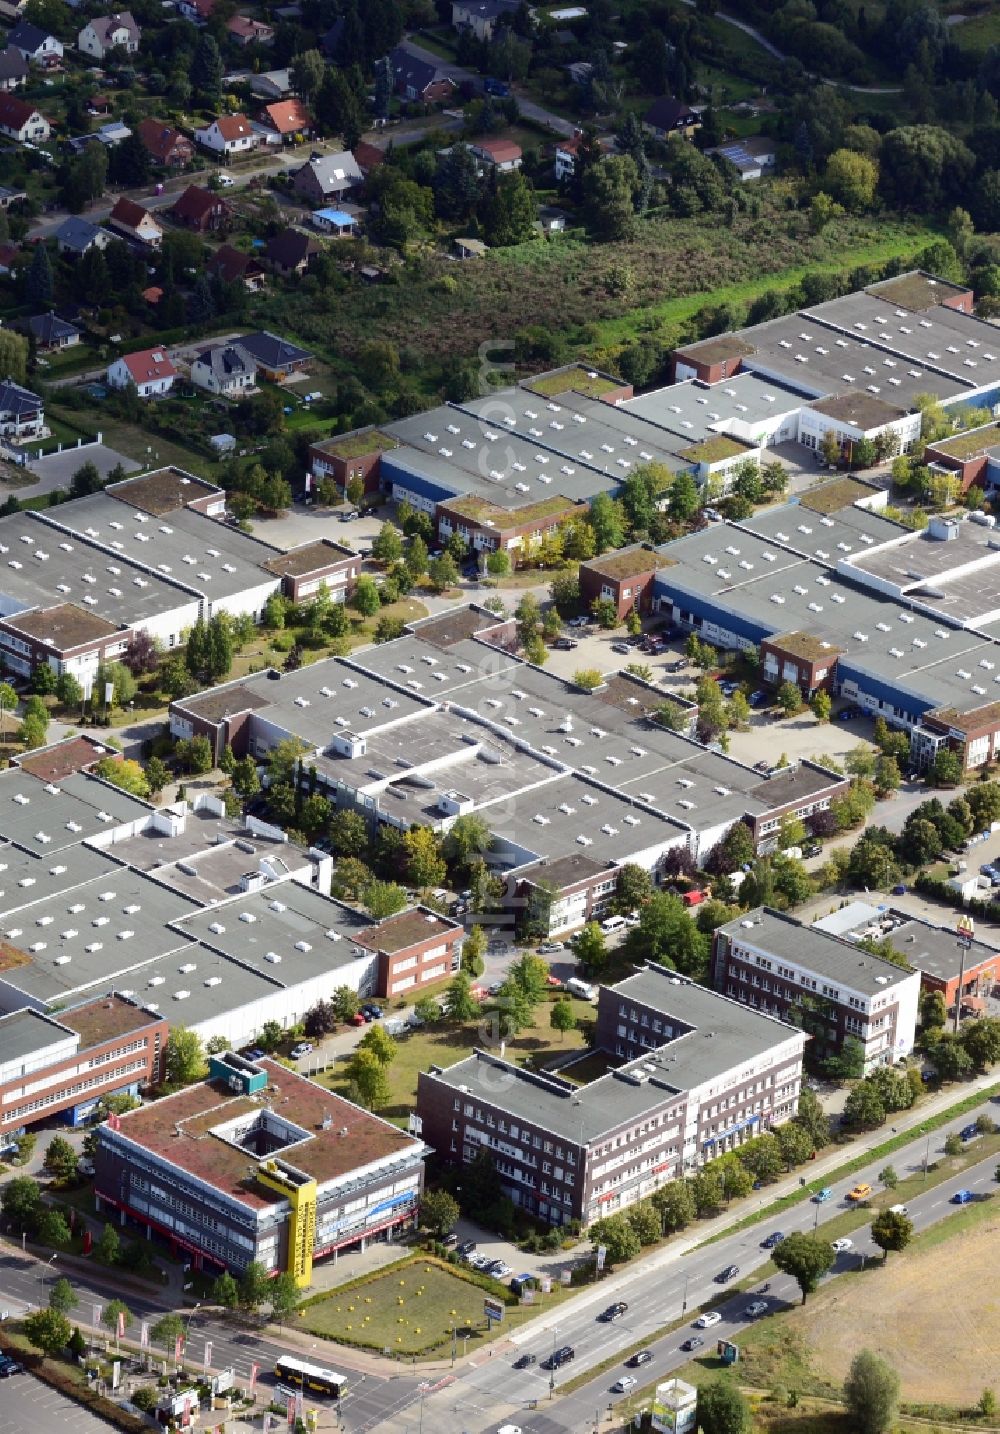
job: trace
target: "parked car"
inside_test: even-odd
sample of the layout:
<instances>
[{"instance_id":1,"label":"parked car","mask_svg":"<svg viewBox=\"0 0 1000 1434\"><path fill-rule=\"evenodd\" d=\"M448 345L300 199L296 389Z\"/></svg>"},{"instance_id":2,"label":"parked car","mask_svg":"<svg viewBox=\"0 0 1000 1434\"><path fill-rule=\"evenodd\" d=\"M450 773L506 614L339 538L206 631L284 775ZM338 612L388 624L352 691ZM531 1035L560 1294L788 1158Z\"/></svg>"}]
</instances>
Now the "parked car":
<instances>
[{"instance_id":1,"label":"parked car","mask_svg":"<svg viewBox=\"0 0 1000 1434\"><path fill-rule=\"evenodd\" d=\"M467 1240L460 1243L457 1248L457 1252L460 1256L467 1257L476 1251L477 1246L475 1240Z\"/></svg>"},{"instance_id":2,"label":"parked car","mask_svg":"<svg viewBox=\"0 0 1000 1434\"><path fill-rule=\"evenodd\" d=\"M734 1264L730 1264L722 1269L715 1278L715 1282L720 1284L727 1283L739 1275L739 1267Z\"/></svg>"},{"instance_id":3,"label":"parked car","mask_svg":"<svg viewBox=\"0 0 1000 1434\"><path fill-rule=\"evenodd\" d=\"M359 1010L351 1019L349 1023L357 1027L367 1024L364 1014Z\"/></svg>"},{"instance_id":4,"label":"parked car","mask_svg":"<svg viewBox=\"0 0 1000 1434\"><path fill-rule=\"evenodd\" d=\"M369 1020L375 1020L382 1019L383 1015L383 1011L381 1007L372 1003L362 1006L362 1014Z\"/></svg>"},{"instance_id":5,"label":"parked car","mask_svg":"<svg viewBox=\"0 0 1000 1434\"><path fill-rule=\"evenodd\" d=\"M906 1216L908 1213L908 1207L904 1204L898 1203L889 1207L891 1212L897 1214Z\"/></svg>"},{"instance_id":6,"label":"parked car","mask_svg":"<svg viewBox=\"0 0 1000 1434\"><path fill-rule=\"evenodd\" d=\"M766 774L770 772L771 768L771 763L763 759L754 763L754 770L762 774Z\"/></svg>"},{"instance_id":7,"label":"parked car","mask_svg":"<svg viewBox=\"0 0 1000 1434\"><path fill-rule=\"evenodd\" d=\"M685 1352L691 1352L703 1346L706 1341L698 1336L691 1336L681 1344L680 1349Z\"/></svg>"},{"instance_id":8,"label":"parked car","mask_svg":"<svg viewBox=\"0 0 1000 1434\"><path fill-rule=\"evenodd\" d=\"M856 1203L867 1200L872 1195L872 1186L864 1182L860 1182L847 1193L846 1199L850 1202Z\"/></svg>"},{"instance_id":9,"label":"parked car","mask_svg":"<svg viewBox=\"0 0 1000 1434\"><path fill-rule=\"evenodd\" d=\"M591 619L585 615L579 615L569 620L567 626L573 628L584 628L589 626Z\"/></svg>"},{"instance_id":10,"label":"parked car","mask_svg":"<svg viewBox=\"0 0 1000 1434\"><path fill-rule=\"evenodd\" d=\"M684 670L687 665L686 659L679 659L667 664L665 670L670 673L677 673Z\"/></svg>"},{"instance_id":11,"label":"parked car","mask_svg":"<svg viewBox=\"0 0 1000 1434\"><path fill-rule=\"evenodd\" d=\"M453 1230L442 1237L440 1243L447 1248L451 1248L457 1246L458 1242L458 1236Z\"/></svg>"},{"instance_id":12,"label":"parked car","mask_svg":"<svg viewBox=\"0 0 1000 1434\"><path fill-rule=\"evenodd\" d=\"M253 1047L243 1052L245 1059L252 1061L257 1061L264 1058L265 1052L258 1047Z\"/></svg>"},{"instance_id":13,"label":"parked car","mask_svg":"<svg viewBox=\"0 0 1000 1434\"><path fill-rule=\"evenodd\" d=\"M831 1243L831 1247L835 1253L841 1253L849 1251L853 1248L853 1241L847 1237L843 1237L835 1240Z\"/></svg>"},{"instance_id":14,"label":"parked car","mask_svg":"<svg viewBox=\"0 0 1000 1434\"><path fill-rule=\"evenodd\" d=\"M758 689L750 694L749 701L751 708L758 708L766 705L768 699L766 692Z\"/></svg>"},{"instance_id":15,"label":"parked car","mask_svg":"<svg viewBox=\"0 0 1000 1434\"><path fill-rule=\"evenodd\" d=\"M774 1248L784 1240L785 1237L782 1231L774 1231L765 1238L761 1243L761 1248L769 1250Z\"/></svg>"},{"instance_id":16,"label":"parked car","mask_svg":"<svg viewBox=\"0 0 1000 1434\"><path fill-rule=\"evenodd\" d=\"M617 641L611 644L611 651L623 655L631 655L631 650L628 644L623 641Z\"/></svg>"},{"instance_id":17,"label":"parked car","mask_svg":"<svg viewBox=\"0 0 1000 1434\"><path fill-rule=\"evenodd\" d=\"M609 1323L615 1321L627 1312L628 1306L627 1302L623 1301L617 1301L606 1308L597 1318L602 1322Z\"/></svg>"},{"instance_id":18,"label":"parked car","mask_svg":"<svg viewBox=\"0 0 1000 1434\"><path fill-rule=\"evenodd\" d=\"M639 1350L626 1361L627 1366L633 1368L638 1368L652 1361L653 1356L651 1350Z\"/></svg>"},{"instance_id":19,"label":"parked car","mask_svg":"<svg viewBox=\"0 0 1000 1434\"><path fill-rule=\"evenodd\" d=\"M552 645L554 649L568 651L575 650L579 645L578 641L569 637L559 637L554 641Z\"/></svg>"},{"instance_id":20,"label":"parked car","mask_svg":"<svg viewBox=\"0 0 1000 1434\"><path fill-rule=\"evenodd\" d=\"M5 1357L0 1364L0 1378L7 1378L25 1371L22 1364L12 1359Z\"/></svg>"},{"instance_id":21,"label":"parked car","mask_svg":"<svg viewBox=\"0 0 1000 1434\"><path fill-rule=\"evenodd\" d=\"M744 1317L751 1319L755 1319L767 1313L769 1308L767 1301L760 1299L751 1302L743 1311Z\"/></svg>"},{"instance_id":22,"label":"parked car","mask_svg":"<svg viewBox=\"0 0 1000 1434\"><path fill-rule=\"evenodd\" d=\"M813 842L806 845L802 848L802 853L804 859L809 859L822 855L822 847L820 843Z\"/></svg>"},{"instance_id":23,"label":"parked car","mask_svg":"<svg viewBox=\"0 0 1000 1434\"><path fill-rule=\"evenodd\" d=\"M612 1385L611 1390L615 1393L626 1393L635 1387L638 1382L635 1376L627 1375L623 1375Z\"/></svg>"},{"instance_id":24,"label":"parked car","mask_svg":"<svg viewBox=\"0 0 1000 1434\"><path fill-rule=\"evenodd\" d=\"M712 1310L704 1313L697 1318L694 1322L694 1328L699 1329L707 1329L721 1322L722 1316L720 1312Z\"/></svg>"},{"instance_id":25,"label":"parked car","mask_svg":"<svg viewBox=\"0 0 1000 1434\"><path fill-rule=\"evenodd\" d=\"M512 1367L516 1370L522 1370L533 1366L536 1362L536 1355L529 1353L525 1353L518 1357L514 1362Z\"/></svg>"},{"instance_id":26,"label":"parked car","mask_svg":"<svg viewBox=\"0 0 1000 1434\"><path fill-rule=\"evenodd\" d=\"M547 941L540 944L537 949L538 954L543 955L554 954L564 949L564 943L557 941Z\"/></svg>"},{"instance_id":27,"label":"parked car","mask_svg":"<svg viewBox=\"0 0 1000 1434\"><path fill-rule=\"evenodd\" d=\"M900 883L893 886L892 890L892 894L897 895L904 895L907 891L906 884Z\"/></svg>"},{"instance_id":28,"label":"parked car","mask_svg":"<svg viewBox=\"0 0 1000 1434\"><path fill-rule=\"evenodd\" d=\"M978 1137L981 1133L978 1127L974 1122L961 1129L960 1136L963 1141L969 1141Z\"/></svg>"},{"instance_id":29,"label":"parked car","mask_svg":"<svg viewBox=\"0 0 1000 1434\"><path fill-rule=\"evenodd\" d=\"M290 1055L292 1059L299 1059L314 1051L315 1047L313 1043L308 1041L298 1043L291 1051Z\"/></svg>"},{"instance_id":30,"label":"parked car","mask_svg":"<svg viewBox=\"0 0 1000 1434\"><path fill-rule=\"evenodd\" d=\"M812 1196L813 1203L824 1203L830 1200L834 1194L830 1187L825 1187Z\"/></svg>"},{"instance_id":31,"label":"parked car","mask_svg":"<svg viewBox=\"0 0 1000 1434\"><path fill-rule=\"evenodd\" d=\"M951 1203L962 1205L969 1203L974 1200L974 1192L965 1188L955 1192L951 1199Z\"/></svg>"}]
</instances>

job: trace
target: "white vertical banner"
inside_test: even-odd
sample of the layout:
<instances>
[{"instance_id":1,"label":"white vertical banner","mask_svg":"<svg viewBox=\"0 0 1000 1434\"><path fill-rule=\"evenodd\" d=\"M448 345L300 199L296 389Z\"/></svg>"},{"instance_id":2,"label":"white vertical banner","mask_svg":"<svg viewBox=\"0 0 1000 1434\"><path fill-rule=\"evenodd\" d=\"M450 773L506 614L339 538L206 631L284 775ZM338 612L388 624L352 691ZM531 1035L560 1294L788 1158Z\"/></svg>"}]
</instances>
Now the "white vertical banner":
<instances>
[{"instance_id":1,"label":"white vertical banner","mask_svg":"<svg viewBox=\"0 0 1000 1434\"><path fill-rule=\"evenodd\" d=\"M103 1306L95 1303L92 1307L92 1323L95 1327L100 1325L101 1321L101 1317L103 1310Z\"/></svg>"},{"instance_id":2,"label":"white vertical banner","mask_svg":"<svg viewBox=\"0 0 1000 1434\"><path fill-rule=\"evenodd\" d=\"M599 1245L596 1252L596 1267L598 1272L604 1271L607 1253L606 1246Z\"/></svg>"},{"instance_id":3,"label":"white vertical banner","mask_svg":"<svg viewBox=\"0 0 1000 1434\"><path fill-rule=\"evenodd\" d=\"M140 1328L140 1348L149 1348L149 1325L147 1321L142 1321Z\"/></svg>"},{"instance_id":4,"label":"white vertical banner","mask_svg":"<svg viewBox=\"0 0 1000 1434\"><path fill-rule=\"evenodd\" d=\"M203 1368L205 1372L208 1372L211 1366L212 1348L212 1340L205 1340Z\"/></svg>"}]
</instances>

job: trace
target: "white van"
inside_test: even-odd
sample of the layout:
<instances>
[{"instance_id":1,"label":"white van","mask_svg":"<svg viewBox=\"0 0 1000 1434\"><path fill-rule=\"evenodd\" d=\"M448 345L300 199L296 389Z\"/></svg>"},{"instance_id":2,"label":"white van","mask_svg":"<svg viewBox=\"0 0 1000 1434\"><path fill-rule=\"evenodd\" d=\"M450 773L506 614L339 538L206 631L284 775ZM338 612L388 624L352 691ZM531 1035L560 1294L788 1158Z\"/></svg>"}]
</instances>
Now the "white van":
<instances>
[{"instance_id":1,"label":"white van","mask_svg":"<svg viewBox=\"0 0 1000 1434\"><path fill-rule=\"evenodd\" d=\"M597 1001L597 989L580 978L573 977L566 981L566 988L571 994L588 1001Z\"/></svg>"},{"instance_id":2,"label":"white van","mask_svg":"<svg viewBox=\"0 0 1000 1434\"><path fill-rule=\"evenodd\" d=\"M622 916L616 915L605 919L601 923L601 929L604 934L608 935L616 933L625 929L627 924L626 919Z\"/></svg>"}]
</instances>

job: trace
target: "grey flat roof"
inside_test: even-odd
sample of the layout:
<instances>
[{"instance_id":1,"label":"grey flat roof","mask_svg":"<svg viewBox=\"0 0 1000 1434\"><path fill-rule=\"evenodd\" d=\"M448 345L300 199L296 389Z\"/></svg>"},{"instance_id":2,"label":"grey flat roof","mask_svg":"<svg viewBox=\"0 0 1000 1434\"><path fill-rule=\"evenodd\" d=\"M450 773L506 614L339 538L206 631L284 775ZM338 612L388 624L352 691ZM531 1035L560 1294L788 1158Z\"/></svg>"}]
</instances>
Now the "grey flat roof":
<instances>
[{"instance_id":1,"label":"grey flat roof","mask_svg":"<svg viewBox=\"0 0 1000 1434\"><path fill-rule=\"evenodd\" d=\"M949 980L958 976L961 966L961 953L956 943L954 927L938 926L915 919L905 920L888 934L892 943L916 969L944 980ZM966 971L995 959L1000 970L1000 950L976 938L965 957Z\"/></svg>"},{"instance_id":2,"label":"grey flat roof","mask_svg":"<svg viewBox=\"0 0 1000 1434\"><path fill-rule=\"evenodd\" d=\"M6 614L34 607L48 607L67 602L74 603L121 628L136 625L169 612L191 607L198 601L195 592L167 582L124 558L111 558L106 551L59 527L42 515L26 512L0 518L0 611ZM50 510L54 513L70 512L75 503ZM119 574L109 573L109 563L122 568Z\"/></svg>"},{"instance_id":3,"label":"grey flat roof","mask_svg":"<svg viewBox=\"0 0 1000 1434\"><path fill-rule=\"evenodd\" d=\"M277 591L281 579L263 569L262 563L281 555L281 550L191 508L180 508L158 517L127 502L127 484L116 495L95 494L51 510L48 521L73 531L117 555L138 562L204 595L210 600L230 597L264 586Z\"/></svg>"},{"instance_id":4,"label":"grey flat roof","mask_svg":"<svg viewBox=\"0 0 1000 1434\"><path fill-rule=\"evenodd\" d=\"M182 1020L186 1026L195 1026L219 1016L220 1012L233 1011L274 994L289 982L280 978L276 967L274 976L267 975L270 968L259 970L217 952L202 944L190 943L153 961L128 976L118 986L124 995L130 987L135 999L168 1020ZM181 966L193 966L194 970L182 971Z\"/></svg>"},{"instance_id":5,"label":"grey flat roof","mask_svg":"<svg viewBox=\"0 0 1000 1434\"><path fill-rule=\"evenodd\" d=\"M76 1034L38 1011L26 1007L0 1017L0 1066L24 1060L50 1047L63 1044L73 1039Z\"/></svg>"},{"instance_id":6,"label":"grey flat roof","mask_svg":"<svg viewBox=\"0 0 1000 1434\"><path fill-rule=\"evenodd\" d=\"M647 969L606 990L601 1001L627 1003L631 998L663 1013L679 1032L657 1049L583 1087L563 1087L559 1082L532 1074L481 1051L433 1076L450 1087L468 1092L575 1143L596 1141L623 1123L670 1101L671 1097L701 1085L797 1034L793 1026L761 1014L664 969ZM640 1085L630 1081L624 1073L639 1068L649 1078ZM509 1077L499 1081L498 1072Z\"/></svg>"},{"instance_id":7,"label":"grey flat roof","mask_svg":"<svg viewBox=\"0 0 1000 1434\"><path fill-rule=\"evenodd\" d=\"M412 679L422 683L421 695L440 700L456 693L454 700L461 702L463 689L497 677L521 667L516 657L472 639L465 639L444 650L438 645L421 638L419 626L412 635L406 634L394 641L351 652L350 664L404 688Z\"/></svg>"},{"instance_id":8,"label":"grey flat roof","mask_svg":"<svg viewBox=\"0 0 1000 1434\"><path fill-rule=\"evenodd\" d=\"M617 405L620 411L636 418L643 418L675 434L681 447L697 442L715 433L732 433L735 438L740 436L734 425L750 425L778 418L781 414L797 412L808 399L800 390L762 378L754 373L746 372L710 385L690 379L652 391Z\"/></svg>"},{"instance_id":9,"label":"grey flat roof","mask_svg":"<svg viewBox=\"0 0 1000 1434\"><path fill-rule=\"evenodd\" d=\"M854 943L800 922L791 917L767 908L757 908L726 924L720 929L735 942L749 944L780 959L791 961L829 981L840 982L862 994L876 995L888 987L909 979L911 972L860 949ZM899 946L894 933L893 944Z\"/></svg>"},{"instance_id":10,"label":"grey flat roof","mask_svg":"<svg viewBox=\"0 0 1000 1434\"><path fill-rule=\"evenodd\" d=\"M110 833L118 825L147 818L151 810L149 805L94 777L78 773L62 780L55 788L17 769L9 769L0 774L0 830L11 841L36 854L48 856L91 838Z\"/></svg>"}]
</instances>

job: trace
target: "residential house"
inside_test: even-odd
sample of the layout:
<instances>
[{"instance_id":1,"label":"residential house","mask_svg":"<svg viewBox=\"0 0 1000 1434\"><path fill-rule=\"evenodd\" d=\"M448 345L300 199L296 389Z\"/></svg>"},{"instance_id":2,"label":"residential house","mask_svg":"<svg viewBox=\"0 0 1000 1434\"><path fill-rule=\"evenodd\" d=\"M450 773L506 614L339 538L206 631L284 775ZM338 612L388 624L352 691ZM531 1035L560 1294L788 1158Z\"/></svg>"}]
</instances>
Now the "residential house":
<instances>
[{"instance_id":1,"label":"residential house","mask_svg":"<svg viewBox=\"0 0 1000 1434\"><path fill-rule=\"evenodd\" d=\"M242 252L227 244L222 244L206 265L206 271L211 276L217 276L224 284L242 283L249 292L256 292L264 289L266 285L266 274L261 264L250 255Z\"/></svg>"},{"instance_id":2,"label":"residential house","mask_svg":"<svg viewBox=\"0 0 1000 1434\"><path fill-rule=\"evenodd\" d=\"M218 116L208 127L194 131L197 143L213 152L227 157L252 150L257 145L257 136L250 122L243 114Z\"/></svg>"},{"instance_id":3,"label":"residential house","mask_svg":"<svg viewBox=\"0 0 1000 1434\"><path fill-rule=\"evenodd\" d=\"M217 231L228 224L232 216L231 208L221 196L200 186L189 185L170 209L175 222L200 233Z\"/></svg>"},{"instance_id":4,"label":"residential house","mask_svg":"<svg viewBox=\"0 0 1000 1434\"><path fill-rule=\"evenodd\" d=\"M321 248L312 237L300 229L289 227L268 241L265 250L265 255L275 272L283 276L305 273L309 270Z\"/></svg>"},{"instance_id":5,"label":"residential house","mask_svg":"<svg viewBox=\"0 0 1000 1434\"><path fill-rule=\"evenodd\" d=\"M249 353L256 363L258 371L263 377L272 382L283 382L290 374L304 370L312 360L312 353L267 331L260 331L240 338L240 346Z\"/></svg>"},{"instance_id":6,"label":"residential house","mask_svg":"<svg viewBox=\"0 0 1000 1434\"><path fill-rule=\"evenodd\" d=\"M269 102L286 98L290 93L291 89L290 72L288 68L283 68L254 74L250 76L249 82L251 93Z\"/></svg>"},{"instance_id":7,"label":"residential house","mask_svg":"<svg viewBox=\"0 0 1000 1434\"><path fill-rule=\"evenodd\" d=\"M364 177L355 156L349 150L327 155L314 155L293 174L293 188L311 205L319 206L334 200L341 201L360 187Z\"/></svg>"},{"instance_id":8,"label":"residential house","mask_svg":"<svg viewBox=\"0 0 1000 1434\"><path fill-rule=\"evenodd\" d=\"M106 376L109 387L126 388L130 383L135 385L139 397L146 398L161 396L169 392L178 374L165 349L155 348L121 356L108 367Z\"/></svg>"},{"instance_id":9,"label":"residential house","mask_svg":"<svg viewBox=\"0 0 1000 1434\"><path fill-rule=\"evenodd\" d=\"M7 92L14 90L25 82L28 72L28 64L20 50L10 46L0 52L0 91Z\"/></svg>"},{"instance_id":10,"label":"residential house","mask_svg":"<svg viewBox=\"0 0 1000 1434\"><path fill-rule=\"evenodd\" d=\"M122 195L117 201L109 217L110 226L129 238L152 248L158 248L162 240L164 230L155 217L141 205Z\"/></svg>"},{"instance_id":11,"label":"residential house","mask_svg":"<svg viewBox=\"0 0 1000 1434\"><path fill-rule=\"evenodd\" d=\"M642 122L643 129L655 139L662 140L678 136L689 139L693 137L701 122L698 114L685 103L672 97L665 96L657 99L644 115Z\"/></svg>"},{"instance_id":12,"label":"residential house","mask_svg":"<svg viewBox=\"0 0 1000 1434\"><path fill-rule=\"evenodd\" d=\"M416 57L403 46L397 46L390 54L395 89L398 94L411 101L419 101L428 105L445 103L453 96L457 87L455 82L442 67Z\"/></svg>"},{"instance_id":13,"label":"residential house","mask_svg":"<svg viewBox=\"0 0 1000 1434\"><path fill-rule=\"evenodd\" d=\"M148 117L140 121L136 131L155 164L170 168L179 168L192 161L195 151L194 146L190 140L178 130L155 118Z\"/></svg>"},{"instance_id":14,"label":"residential house","mask_svg":"<svg viewBox=\"0 0 1000 1434\"><path fill-rule=\"evenodd\" d=\"M491 42L498 22L513 17L519 7L519 0L452 0L452 26L458 32L472 35L481 42Z\"/></svg>"},{"instance_id":15,"label":"residential house","mask_svg":"<svg viewBox=\"0 0 1000 1434\"><path fill-rule=\"evenodd\" d=\"M81 256L86 253L93 247L104 250L114 237L106 230L79 216L69 216L54 233L60 252Z\"/></svg>"},{"instance_id":16,"label":"residential house","mask_svg":"<svg viewBox=\"0 0 1000 1434\"><path fill-rule=\"evenodd\" d=\"M338 237L353 236L357 231L357 221L354 216L344 211L331 208L324 208L313 212L311 219L313 226L322 232Z\"/></svg>"},{"instance_id":17,"label":"residential house","mask_svg":"<svg viewBox=\"0 0 1000 1434\"><path fill-rule=\"evenodd\" d=\"M245 47L254 44L270 44L274 38L274 28L268 24L237 13L226 22L226 30L238 46Z\"/></svg>"},{"instance_id":18,"label":"residential house","mask_svg":"<svg viewBox=\"0 0 1000 1434\"><path fill-rule=\"evenodd\" d=\"M313 118L300 99L292 98L265 106L260 113L259 120L264 126L278 134L284 142L292 142L297 136L301 137L310 133L313 127Z\"/></svg>"},{"instance_id":19,"label":"residential house","mask_svg":"<svg viewBox=\"0 0 1000 1434\"><path fill-rule=\"evenodd\" d=\"M45 68L49 68L59 63L63 57L64 49L62 42L43 28L22 20L10 32L7 38L8 45L20 51L26 62L33 63Z\"/></svg>"},{"instance_id":20,"label":"residential house","mask_svg":"<svg viewBox=\"0 0 1000 1434\"><path fill-rule=\"evenodd\" d=\"M27 191L21 188L13 188L5 186L0 186L0 209L7 210L12 204L27 201Z\"/></svg>"},{"instance_id":21,"label":"residential house","mask_svg":"<svg viewBox=\"0 0 1000 1434\"><path fill-rule=\"evenodd\" d=\"M22 100L10 92L0 94L0 134L22 143L28 141L36 143L45 141L50 137L51 131L49 122L43 114L32 105Z\"/></svg>"},{"instance_id":22,"label":"residential house","mask_svg":"<svg viewBox=\"0 0 1000 1434\"><path fill-rule=\"evenodd\" d=\"M734 166L738 172L741 183L761 178L765 173L773 171L777 161L777 148L774 141L761 135L731 142L706 152L710 154L718 154Z\"/></svg>"},{"instance_id":23,"label":"residential house","mask_svg":"<svg viewBox=\"0 0 1000 1434\"><path fill-rule=\"evenodd\" d=\"M0 385L0 436L15 444L46 436L43 399L20 385L8 380L1 380Z\"/></svg>"},{"instance_id":24,"label":"residential house","mask_svg":"<svg viewBox=\"0 0 1000 1434\"><path fill-rule=\"evenodd\" d=\"M182 17L192 23L200 26L206 23L214 8L214 0L179 0L177 7L178 11Z\"/></svg>"},{"instance_id":25,"label":"residential house","mask_svg":"<svg viewBox=\"0 0 1000 1434\"><path fill-rule=\"evenodd\" d=\"M7 244L0 244L0 277L7 277L13 273L20 251L17 245Z\"/></svg>"},{"instance_id":26,"label":"residential house","mask_svg":"<svg viewBox=\"0 0 1000 1434\"><path fill-rule=\"evenodd\" d=\"M112 50L117 49L129 54L137 53L140 45L141 31L132 15L126 11L90 20L79 32L77 46L84 53L101 61L105 60Z\"/></svg>"},{"instance_id":27,"label":"residential house","mask_svg":"<svg viewBox=\"0 0 1000 1434\"><path fill-rule=\"evenodd\" d=\"M192 382L209 392L229 398L239 398L256 386L256 364L254 359L238 342L211 346L200 351L191 365L190 374Z\"/></svg>"},{"instance_id":28,"label":"residential house","mask_svg":"<svg viewBox=\"0 0 1000 1434\"><path fill-rule=\"evenodd\" d=\"M488 251L488 246L482 241L477 238L464 236L454 239L453 244L457 258L464 260L479 258L484 258Z\"/></svg>"},{"instance_id":29,"label":"residential house","mask_svg":"<svg viewBox=\"0 0 1000 1434\"><path fill-rule=\"evenodd\" d=\"M73 325L57 317L53 312L29 318L26 326L28 331L34 339L37 349L49 352L78 345L80 341L80 331Z\"/></svg>"},{"instance_id":30,"label":"residential house","mask_svg":"<svg viewBox=\"0 0 1000 1434\"><path fill-rule=\"evenodd\" d=\"M501 138L499 139L484 139L469 146L473 154L486 165L498 172L512 172L520 168L522 161L522 150L515 142Z\"/></svg>"},{"instance_id":31,"label":"residential house","mask_svg":"<svg viewBox=\"0 0 1000 1434\"><path fill-rule=\"evenodd\" d=\"M21 19L29 0L0 0L0 19L9 22L16 22Z\"/></svg>"}]
</instances>

